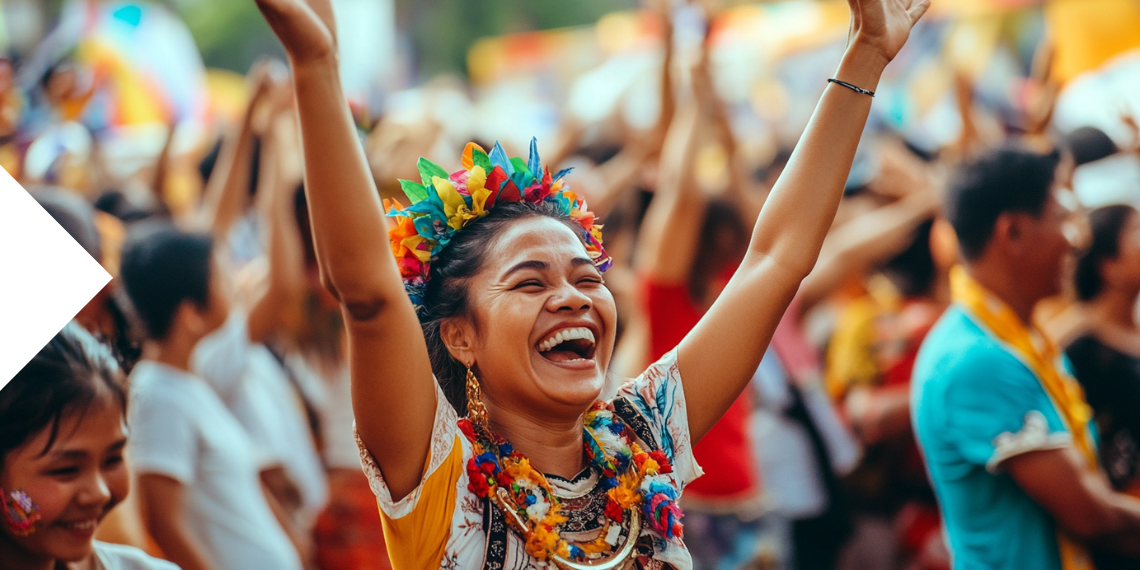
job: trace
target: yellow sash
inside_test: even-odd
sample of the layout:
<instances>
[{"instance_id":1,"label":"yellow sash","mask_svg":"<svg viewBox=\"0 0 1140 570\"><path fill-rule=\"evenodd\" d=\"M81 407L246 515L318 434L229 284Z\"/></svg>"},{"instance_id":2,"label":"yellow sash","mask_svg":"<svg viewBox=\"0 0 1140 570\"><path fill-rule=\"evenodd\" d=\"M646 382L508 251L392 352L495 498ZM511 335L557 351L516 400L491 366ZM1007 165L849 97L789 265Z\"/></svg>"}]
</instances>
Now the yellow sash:
<instances>
[{"instance_id":1,"label":"yellow sash","mask_svg":"<svg viewBox=\"0 0 1140 570\"><path fill-rule=\"evenodd\" d=\"M1071 433L1075 446L1087 461L1089 470L1098 470L1097 452L1089 426L1093 414L1085 399L1083 390L1077 381L1060 368L1060 351L1045 335L1026 326L1012 309L971 277L961 266L952 268L950 276L952 299L970 312L991 334L1011 347L1035 374ZM1057 538L1064 570L1095 570L1091 560L1083 546L1058 529Z\"/></svg>"}]
</instances>

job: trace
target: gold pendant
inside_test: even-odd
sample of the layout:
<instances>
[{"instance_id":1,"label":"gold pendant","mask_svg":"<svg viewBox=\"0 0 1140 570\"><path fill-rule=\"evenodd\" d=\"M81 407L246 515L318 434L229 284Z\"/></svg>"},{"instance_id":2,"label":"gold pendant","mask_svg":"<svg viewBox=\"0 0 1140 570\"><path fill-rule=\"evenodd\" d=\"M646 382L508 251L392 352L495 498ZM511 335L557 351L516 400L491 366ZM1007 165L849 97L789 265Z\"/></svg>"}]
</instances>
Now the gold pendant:
<instances>
[{"instance_id":1,"label":"gold pendant","mask_svg":"<svg viewBox=\"0 0 1140 570\"><path fill-rule=\"evenodd\" d=\"M603 561L596 563L579 563L557 555L551 557L551 562L560 570L626 570L631 569L634 561L634 550L641 531L641 518L640 511L636 508L623 510L630 523L626 541L614 555ZM496 493L492 494L492 501L503 514L508 524L525 539L530 533L525 521L521 519L515 510L508 507L508 501L502 496L507 492L501 489L496 489Z\"/></svg>"}]
</instances>

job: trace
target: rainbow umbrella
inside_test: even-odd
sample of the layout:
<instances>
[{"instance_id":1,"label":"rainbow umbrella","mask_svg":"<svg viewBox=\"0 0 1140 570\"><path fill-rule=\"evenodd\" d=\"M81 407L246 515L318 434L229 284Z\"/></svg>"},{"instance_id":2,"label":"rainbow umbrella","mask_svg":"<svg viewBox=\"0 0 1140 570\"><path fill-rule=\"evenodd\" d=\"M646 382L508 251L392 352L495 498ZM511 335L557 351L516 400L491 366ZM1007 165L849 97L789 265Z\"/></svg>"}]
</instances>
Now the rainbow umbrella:
<instances>
[{"instance_id":1,"label":"rainbow umbrella","mask_svg":"<svg viewBox=\"0 0 1140 570\"><path fill-rule=\"evenodd\" d=\"M86 3L78 8L86 11L83 33L77 39L74 51L76 63L90 72L94 80L92 97L82 115L83 122L95 129L142 125L152 123L173 124L188 120L204 120L207 107L205 72L195 44L184 24L166 9L149 3L132 1Z\"/></svg>"}]
</instances>

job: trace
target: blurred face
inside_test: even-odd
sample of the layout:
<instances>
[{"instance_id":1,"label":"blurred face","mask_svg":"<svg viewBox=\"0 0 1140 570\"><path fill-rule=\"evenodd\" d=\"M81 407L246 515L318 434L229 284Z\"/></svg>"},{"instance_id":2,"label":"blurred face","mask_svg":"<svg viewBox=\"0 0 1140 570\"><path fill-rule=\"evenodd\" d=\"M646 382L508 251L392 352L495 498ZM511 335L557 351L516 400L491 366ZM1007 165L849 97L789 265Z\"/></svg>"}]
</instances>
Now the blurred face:
<instances>
[{"instance_id":1,"label":"blurred face","mask_svg":"<svg viewBox=\"0 0 1140 570\"><path fill-rule=\"evenodd\" d=\"M210 270L207 303L203 306L190 302L183 304L190 313L188 323L193 337L199 339L215 331L225 323L230 311L230 304L229 292L232 288L232 281L219 260L215 258L211 264Z\"/></svg>"},{"instance_id":2,"label":"blurred face","mask_svg":"<svg viewBox=\"0 0 1140 570\"><path fill-rule=\"evenodd\" d=\"M1040 216L1025 216L1021 227L1024 234L1019 237L1021 253L1019 262L1024 275L1033 277L1026 280L1025 287L1039 289L1034 292L1038 298L1044 298L1061 293L1064 281L1066 260L1082 240L1078 216L1067 202L1068 195L1055 190L1050 196Z\"/></svg>"},{"instance_id":3,"label":"blurred face","mask_svg":"<svg viewBox=\"0 0 1140 570\"><path fill-rule=\"evenodd\" d=\"M491 410L492 421L496 407L524 415L547 415L561 412L579 414L600 396L613 346L616 312L613 298L578 237L564 224L549 218L532 218L511 224L488 253L486 266L469 282L471 317L444 324L444 336L457 359L474 367L481 380L484 400Z\"/></svg>"},{"instance_id":4,"label":"blurred face","mask_svg":"<svg viewBox=\"0 0 1140 570\"><path fill-rule=\"evenodd\" d=\"M79 561L90 555L95 531L102 518L129 493L129 475L122 456L127 436L121 407L108 396L102 400L92 403L85 414L73 413L63 416L57 438L51 448L44 453L49 437L50 427L43 430L24 445L4 456L0 484L6 491L19 490L25 492L39 508L40 522L29 536L15 536L5 524L0 532L0 542L23 553L25 557L72 562Z\"/></svg>"},{"instance_id":5,"label":"blurred face","mask_svg":"<svg viewBox=\"0 0 1140 570\"><path fill-rule=\"evenodd\" d=\"M1118 255L1114 258L1103 262L1101 268L1104 283L1110 288L1127 292L1133 295L1140 290L1140 213L1133 211L1121 232L1118 247Z\"/></svg>"}]
</instances>

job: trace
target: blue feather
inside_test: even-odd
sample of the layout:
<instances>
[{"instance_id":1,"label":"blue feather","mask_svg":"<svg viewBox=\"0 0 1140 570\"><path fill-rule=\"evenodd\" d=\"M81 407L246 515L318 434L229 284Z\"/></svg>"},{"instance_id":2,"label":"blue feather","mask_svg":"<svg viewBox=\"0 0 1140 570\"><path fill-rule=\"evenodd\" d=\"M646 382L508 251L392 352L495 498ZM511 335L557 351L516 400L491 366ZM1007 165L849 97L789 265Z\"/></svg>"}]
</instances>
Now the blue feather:
<instances>
[{"instance_id":1,"label":"blue feather","mask_svg":"<svg viewBox=\"0 0 1140 570\"><path fill-rule=\"evenodd\" d=\"M530 148L529 161L528 165L530 172L534 178L541 180L543 176L541 163L537 147L537 137L532 137Z\"/></svg>"},{"instance_id":2,"label":"blue feather","mask_svg":"<svg viewBox=\"0 0 1140 570\"><path fill-rule=\"evenodd\" d=\"M497 141L489 156L493 165L501 167L509 177L514 174L515 170L509 158L501 146Z\"/></svg>"}]
</instances>

